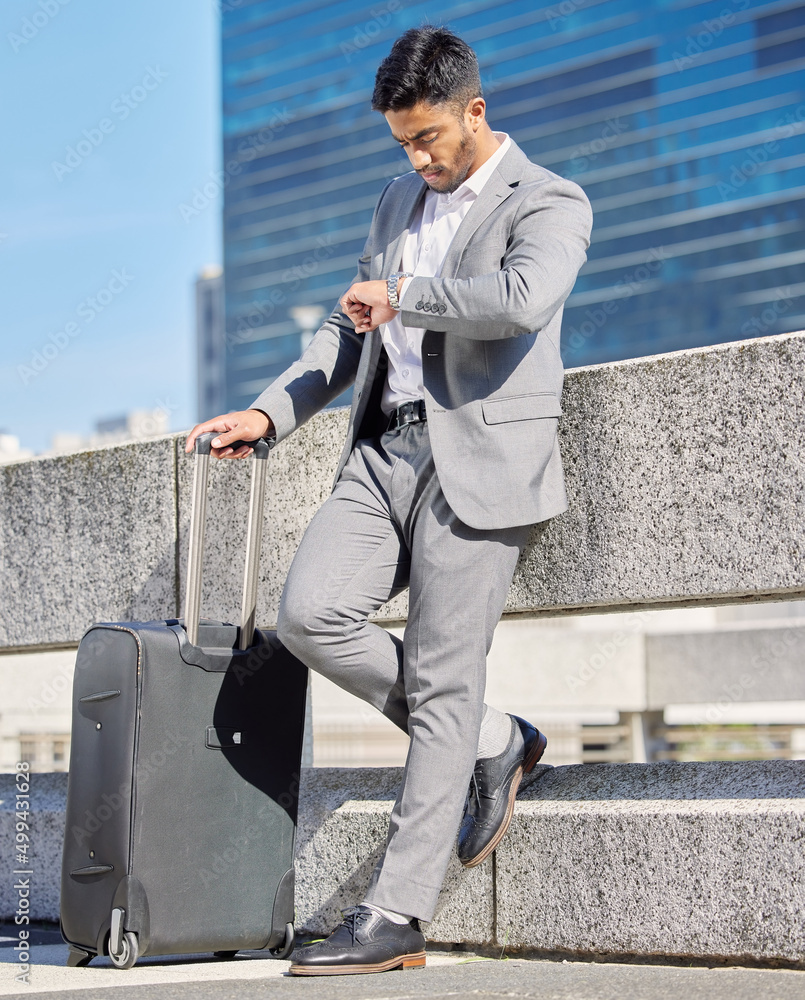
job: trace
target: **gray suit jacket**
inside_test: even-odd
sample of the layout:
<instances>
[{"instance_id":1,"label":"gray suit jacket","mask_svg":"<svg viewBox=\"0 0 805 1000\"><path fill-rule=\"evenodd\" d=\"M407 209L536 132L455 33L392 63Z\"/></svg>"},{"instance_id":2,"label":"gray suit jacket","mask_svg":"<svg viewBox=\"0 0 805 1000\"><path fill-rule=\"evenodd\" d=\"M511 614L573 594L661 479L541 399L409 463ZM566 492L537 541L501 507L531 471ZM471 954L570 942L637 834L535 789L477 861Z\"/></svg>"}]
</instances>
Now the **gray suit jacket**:
<instances>
[{"instance_id":1,"label":"gray suit jacket","mask_svg":"<svg viewBox=\"0 0 805 1000\"><path fill-rule=\"evenodd\" d=\"M404 325L427 328L423 341L423 375L429 431L435 465L445 497L457 516L472 528L492 529L539 522L562 512L567 506L557 435L563 374L559 345L562 307L586 258L592 219L589 201L578 186L531 162L514 142L458 228L438 278L408 278L401 312ZM355 382L349 428L336 480L356 440L380 429L379 401L387 367L379 330L361 336L337 306L301 357L251 404L270 415L280 441ZM427 185L414 171L392 181L381 193L355 281L380 279L399 269L405 237Z\"/></svg>"}]
</instances>

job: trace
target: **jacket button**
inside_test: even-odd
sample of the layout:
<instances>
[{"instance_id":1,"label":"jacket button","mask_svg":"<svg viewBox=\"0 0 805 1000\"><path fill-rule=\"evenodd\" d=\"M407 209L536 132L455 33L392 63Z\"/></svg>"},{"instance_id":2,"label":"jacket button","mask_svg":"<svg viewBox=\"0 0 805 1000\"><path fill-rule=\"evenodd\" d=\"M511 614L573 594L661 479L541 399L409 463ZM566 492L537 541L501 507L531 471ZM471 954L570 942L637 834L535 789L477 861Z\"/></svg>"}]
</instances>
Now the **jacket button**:
<instances>
[{"instance_id":1,"label":"jacket button","mask_svg":"<svg viewBox=\"0 0 805 1000\"><path fill-rule=\"evenodd\" d=\"M432 308L431 303L427 302L429 303L424 303L423 307L425 311L430 312Z\"/></svg>"},{"instance_id":2,"label":"jacket button","mask_svg":"<svg viewBox=\"0 0 805 1000\"><path fill-rule=\"evenodd\" d=\"M424 309L423 308L423 303L420 299L415 305L415 309L420 310Z\"/></svg>"},{"instance_id":3,"label":"jacket button","mask_svg":"<svg viewBox=\"0 0 805 1000\"><path fill-rule=\"evenodd\" d=\"M439 309L440 313L445 313L446 311L446 304L441 304Z\"/></svg>"}]
</instances>

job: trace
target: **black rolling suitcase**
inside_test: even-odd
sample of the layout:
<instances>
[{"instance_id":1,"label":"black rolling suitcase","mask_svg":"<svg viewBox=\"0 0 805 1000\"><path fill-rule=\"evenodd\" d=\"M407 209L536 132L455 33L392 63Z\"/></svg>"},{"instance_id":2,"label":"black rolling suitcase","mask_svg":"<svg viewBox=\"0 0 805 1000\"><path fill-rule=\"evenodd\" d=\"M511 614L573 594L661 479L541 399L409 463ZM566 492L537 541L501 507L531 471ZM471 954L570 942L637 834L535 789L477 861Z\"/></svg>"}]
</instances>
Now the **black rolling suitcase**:
<instances>
[{"instance_id":1,"label":"black rolling suitcase","mask_svg":"<svg viewBox=\"0 0 805 1000\"><path fill-rule=\"evenodd\" d=\"M116 967L130 968L139 956L206 952L229 956L242 949L267 949L277 957L286 957L293 948L294 880L293 857L308 670L279 644L275 633L254 630L257 576L268 447L258 442L253 461L242 627L199 619L202 551L211 435L197 441L185 620L96 624L86 632L78 649L73 694L73 723L61 889L61 934L71 946L68 965L83 965L107 951Z\"/></svg>"}]
</instances>

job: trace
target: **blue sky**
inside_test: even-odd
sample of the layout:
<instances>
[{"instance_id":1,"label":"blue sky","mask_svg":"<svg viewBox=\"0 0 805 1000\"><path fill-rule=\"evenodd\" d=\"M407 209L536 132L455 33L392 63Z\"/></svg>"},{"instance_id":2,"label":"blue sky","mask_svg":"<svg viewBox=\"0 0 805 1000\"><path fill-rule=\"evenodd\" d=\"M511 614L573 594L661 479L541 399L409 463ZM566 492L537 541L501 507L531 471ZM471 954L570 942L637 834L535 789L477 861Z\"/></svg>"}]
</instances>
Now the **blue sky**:
<instances>
[{"instance_id":1,"label":"blue sky","mask_svg":"<svg viewBox=\"0 0 805 1000\"><path fill-rule=\"evenodd\" d=\"M220 166L219 9L214 0L145 0L120 4L102 0L8 0L0 6L0 92L3 96L0 126L4 149L0 164L0 343L0 430L18 436L23 447L43 451L56 431L90 434L96 421L135 409L167 408L173 431L191 426L195 417L193 282L204 265L221 261L221 198L186 223L178 211Z\"/></svg>"}]
</instances>

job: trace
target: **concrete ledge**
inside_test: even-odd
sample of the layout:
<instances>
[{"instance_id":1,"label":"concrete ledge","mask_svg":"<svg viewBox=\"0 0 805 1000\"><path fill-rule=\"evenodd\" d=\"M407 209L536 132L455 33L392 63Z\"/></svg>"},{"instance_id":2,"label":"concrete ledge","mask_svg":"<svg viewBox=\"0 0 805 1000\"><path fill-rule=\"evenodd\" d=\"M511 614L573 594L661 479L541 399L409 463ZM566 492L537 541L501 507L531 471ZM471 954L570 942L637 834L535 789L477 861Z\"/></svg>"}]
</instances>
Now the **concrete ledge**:
<instances>
[{"instance_id":1,"label":"concrete ledge","mask_svg":"<svg viewBox=\"0 0 805 1000\"><path fill-rule=\"evenodd\" d=\"M801 847L805 829L805 760L735 763L675 763L541 767L534 781L520 794L510 832L493 859L468 872L452 864L435 919L427 930L430 940L502 945L578 955L686 956L730 960L805 961L805 858ZM316 768L303 770L297 852L297 926L321 933L331 928L341 908L360 900L384 838L401 769ZM32 916L56 920L66 775L32 775L34 870L31 892ZM0 775L0 837L12 843L13 775ZM0 889L0 918L14 915L13 857L5 851Z\"/></svg>"},{"instance_id":2,"label":"concrete ledge","mask_svg":"<svg viewBox=\"0 0 805 1000\"><path fill-rule=\"evenodd\" d=\"M645 669L648 708L661 710L671 703L710 704L716 711L711 721L719 721L719 705L734 703L805 700L805 627L781 624L774 628L750 627L737 630L720 629L709 632L646 636Z\"/></svg>"},{"instance_id":3,"label":"concrete ledge","mask_svg":"<svg viewBox=\"0 0 805 1000\"><path fill-rule=\"evenodd\" d=\"M506 612L528 616L805 597L805 523L800 510L805 471L798 443L805 434L805 332L568 371L560 434L570 497L570 511L535 530L515 576ZM183 435L165 439L0 467L0 587L7 601L0 629L0 649L75 642L93 621L162 617L175 611L183 598L182 570L189 519L191 460L183 454ZM323 412L275 450L270 467L258 617L265 626L273 624L286 571L308 519L329 491L347 421L344 410ZM212 472L203 611L207 616L238 620L248 470L227 465ZM399 599L380 611L386 620L405 618L405 602Z\"/></svg>"},{"instance_id":4,"label":"concrete ledge","mask_svg":"<svg viewBox=\"0 0 805 1000\"><path fill-rule=\"evenodd\" d=\"M804 595L805 522L800 514L805 468L798 443L805 428L805 334L753 340L570 371L565 382L561 439L571 505L565 514L535 529L511 589L507 610L534 615L648 606L665 607Z\"/></svg>"},{"instance_id":5,"label":"concrete ledge","mask_svg":"<svg viewBox=\"0 0 805 1000\"><path fill-rule=\"evenodd\" d=\"M317 933L329 932L338 921L340 910L361 900L386 839L391 811L402 776L402 768L311 768L303 770L300 791L300 812L297 845L297 919L300 926ZM431 940L481 942L494 938L494 890L491 866L487 864L466 872L455 858L451 863L443 887L436 916L429 929Z\"/></svg>"},{"instance_id":6,"label":"concrete ledge","mask_svg":"<svg viewBox=\"0 0 805 1000\"><path fill-rule=\"evenodd\" d=\"M805 856L801 848L805 827L805 761L569 765L551 770L522 794L508 835L496 855L497 936L515 946L588 955L690 956L732 960L805 960Z\"/></svg>"},{"instance_id":7,"label":"concrete ledge","mask_svg":"<svg viewBox=\"0 0 805 1000\"><path fill-rule=\"evenodd\" d=\"M0 648L76 643L93 621L153 618L176 606L176 512L174 447L172 439L157 440L0 467L0 587L3 593L3 614L0 623Z\"/></svg>"},{"instance_id":8,"label":"concrete ledge","mask_svg":"<svg viewBox=\"0 0 805 1000\"><path fill-rule=\"evenodd\" d=\"M18 882L28 881L25 911L34 920L58 920L59 906L62 844L64 835L67 783L67 773L36 773L30 775L28 793L30 812L27 822L29 829L20 831L29 837L27 856L29 863L24 863L25 855L18 855L13 848L16 843L16 780L14 774L2 773L0 777L0 841L4 846L0 863L0 918L13 920L21 904L20 894L15 887ZM14 871L32 871L31 875L16 876Z\"/></svg>"}]
</instances>

